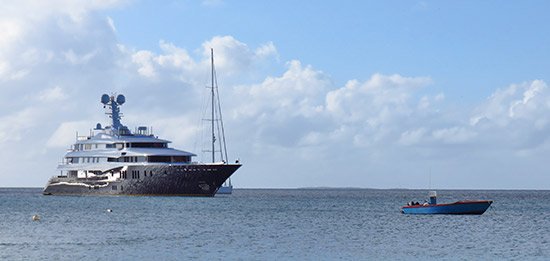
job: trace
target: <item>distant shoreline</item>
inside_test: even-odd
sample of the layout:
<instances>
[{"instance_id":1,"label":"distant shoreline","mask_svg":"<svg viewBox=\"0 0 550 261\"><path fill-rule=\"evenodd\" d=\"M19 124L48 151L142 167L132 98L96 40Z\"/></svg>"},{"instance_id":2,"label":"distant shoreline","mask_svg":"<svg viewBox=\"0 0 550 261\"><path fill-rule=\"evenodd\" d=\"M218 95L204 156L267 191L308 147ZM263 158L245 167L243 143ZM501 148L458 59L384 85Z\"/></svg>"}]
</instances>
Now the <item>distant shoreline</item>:
<instances>
[{"instance_id":1,"label":"distant shoreline","mask_svg":"<svg viewBox=\"0 0 550 261\"><path fill-rule=\"evenodd\" d=\"M427 191L431 190L442 191L458 190L467 191L549 191L550 188L546 189L519 188L462 188L434 188L430 189L424 188L373 188L351 187L326 187L308 187L286 188L244 188L234 187L233 190L343 190L341 191L348 190L399 190L422 191ZM0 189L43 189L43 187L0 187Z\"/></svg>"}]
</instances>

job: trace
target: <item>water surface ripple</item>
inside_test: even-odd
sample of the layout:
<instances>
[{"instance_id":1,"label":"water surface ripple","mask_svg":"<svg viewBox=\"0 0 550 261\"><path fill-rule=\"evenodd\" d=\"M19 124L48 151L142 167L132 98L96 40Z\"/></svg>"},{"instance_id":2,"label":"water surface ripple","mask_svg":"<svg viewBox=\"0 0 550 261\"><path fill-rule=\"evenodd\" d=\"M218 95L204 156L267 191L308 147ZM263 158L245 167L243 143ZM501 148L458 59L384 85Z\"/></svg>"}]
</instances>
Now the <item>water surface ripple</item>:
<instances>
[{"instance_id":1,"label":"water surface ripple","mask_svg":"<svg viewBox=\"0 0 550 261\"><path fill-rule=\"evenodd\" d=\"M216 260L289 260L326 260L405 259L496 260L509 259L550 260L550 191L520 191L438 190L440 203L468 199L488 199L496 201L491 208L482 216L452 216L442 215L426 216L404 215L399 212L400 206L411 200L422 200L428 195L425 190L317 189L274 190L258 189L236 189L233 195L210 198L109 196L41 196L41 189L0 188L0 260L178 260L193 259ZM35 213L41 216L40 222L30 220Z\"/></svg>"}]
</instances>

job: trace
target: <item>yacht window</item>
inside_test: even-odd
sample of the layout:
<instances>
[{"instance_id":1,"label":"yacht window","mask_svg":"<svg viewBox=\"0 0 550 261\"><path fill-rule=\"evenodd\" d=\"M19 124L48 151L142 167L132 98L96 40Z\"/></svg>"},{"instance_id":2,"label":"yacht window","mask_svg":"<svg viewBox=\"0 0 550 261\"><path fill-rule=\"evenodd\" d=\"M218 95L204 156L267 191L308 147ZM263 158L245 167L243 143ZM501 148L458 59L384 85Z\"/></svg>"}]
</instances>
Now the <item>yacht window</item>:
<instances>
[{"instance_id":1,"label":"yacht window","mask_svg":"<svg viewBox=\"0 0 550 261\"><path fill-rule=\"evenodd\" d=\"M166 148L167 146L167 144L166 143L154 142L141 142L139 143L131 143L130 146L134 148Z\"/></svg>"},{"instance_id":2,"label":"yacht window","mask_svg":"<svg viewBox=\"0 0 550 261\"><path fill-rule=\"evenodd\" d=\"M90 150L91 148L91 144L85 144L85 145L84 149L86 150Z\"/></svg>"},{"instance_id":3,"label":"yacht window","mask_svg":"<svg viewBox=\"0 0 550 261\"><path fill-rule=\"evenodd\" d=\"M115 148L115 144L106 144L106 148Z\"/></svg>"},{"instance_id":4,"label":"yacht window","mask_svg":"<svg viewBox=\"0 0 550 261\"><path fill-rule=\"evenodd\" d=\"M181 162L185 163L190 162L190 157L188 156L175 156L172 158L172 162Z\"/></svg>"},{"instance_id":5,"label":"yacht window","mask_svg":"<svg viewBox=\"0 0 550 261\"><path fill-rule=\"evenodd\" d=\"M148 158L148 162L153 162L166 163L171 162L171 157L169 156L149 156Z\"/></svg>"},{"instance_id":6,"label":"yacht window","mask_svg":"<svg viewBox=\"0 0 550 261\"><path fill-rule=\"evenodd\" d=\"M124 144L122 143L116 143L115 145L117 149L121 149L124 148Z\"/></svg>"}]
</instances>

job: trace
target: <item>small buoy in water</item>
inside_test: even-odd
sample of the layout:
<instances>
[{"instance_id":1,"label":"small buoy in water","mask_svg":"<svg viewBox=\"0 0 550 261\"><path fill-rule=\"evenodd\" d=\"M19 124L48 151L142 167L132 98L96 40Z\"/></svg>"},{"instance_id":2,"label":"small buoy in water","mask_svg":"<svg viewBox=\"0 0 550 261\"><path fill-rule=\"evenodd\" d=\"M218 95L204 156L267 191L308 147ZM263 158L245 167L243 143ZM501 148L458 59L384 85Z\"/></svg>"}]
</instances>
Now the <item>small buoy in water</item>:
<instances>
[{"instance_id":1,"label":"small buoy in water","mask_svg":"<svg viewBox=\"0 0 550 261\"><path fill-rule=\"evenodd\" d=\"M105 211L109 212L112 212L112 209L108 209Z\"/></svg>"},{"instance_id":2,"label":"small buoy in water","mask_svg":"<svg viewBox=\"0 0 550 261\"><path fill-rule=\"evenodd\" d=\"M39 221L40 220L40 216L38 215L33 215L32 218L33 221Z\"/></svg>"}]
</instances>

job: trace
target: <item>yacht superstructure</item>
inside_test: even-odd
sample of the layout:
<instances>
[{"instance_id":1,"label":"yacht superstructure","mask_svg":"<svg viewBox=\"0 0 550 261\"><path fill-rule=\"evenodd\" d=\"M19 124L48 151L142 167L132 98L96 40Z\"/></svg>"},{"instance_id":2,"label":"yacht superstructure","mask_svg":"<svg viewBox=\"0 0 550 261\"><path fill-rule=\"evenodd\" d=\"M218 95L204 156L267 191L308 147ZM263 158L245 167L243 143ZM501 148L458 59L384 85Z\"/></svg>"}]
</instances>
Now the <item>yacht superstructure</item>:
<instances>
[{"instance_id":1,"label":"yacht superstructure","mask_svg":"<svg viewBox=\"0 0 550 261\"><path fill-rule=\"evenodd\" d=\"M58 167L59 175L51 178L44 189L43 194L48 195L73 194L103 194L116 195L120 194L135 195L173 195L196 196L213 196L224 182L242 165L237 162L230 164L225 161L208 163L199 163L192 160L196 154L168 147L170 141L161 139L154 135L150 128L142 126L137 128L132 132L125 126L121 122L120 106L125 103L125 97L119 94L118 96L104 94L101 98L101 103L108 109L107 113L112 120L111 126L103 127L98 123L88 136L78 136L76 141L64 156L63 161Z\"/></svg>"}]
</instances>

